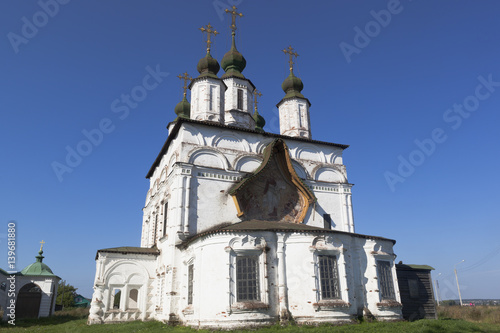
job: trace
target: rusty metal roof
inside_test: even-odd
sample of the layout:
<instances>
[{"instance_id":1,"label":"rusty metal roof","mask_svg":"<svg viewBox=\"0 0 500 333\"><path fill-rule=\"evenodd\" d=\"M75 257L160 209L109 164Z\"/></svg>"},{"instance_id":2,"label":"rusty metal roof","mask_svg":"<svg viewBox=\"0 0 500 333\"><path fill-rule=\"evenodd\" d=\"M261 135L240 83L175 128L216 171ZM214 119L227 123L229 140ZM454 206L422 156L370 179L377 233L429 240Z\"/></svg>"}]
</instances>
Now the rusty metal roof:
<instances>
[{"instance_id":1,"label":"rusty metal roof","mask_svg":"<svg viewBox=\"0 0 500 333\"><path fill-rule=\"evenodd\" d=\"M265 132L260 132L253 130L230 126L212 122L194 120L192 119L180 118L174 122L176 122L171 132L154 162L147 174L146 177L148 179L154 174L155 168L159 165L164 154L166 153L171 142L177 135L182 123L188 123L197 124L220 128L233 130L236 131L252 133L270 137L280 138L288 140L306 142L320 144L325 145L334 146L338 148L345 149L349 147L349 145L327 142L315 140L299 137L294 137L277 134L273 133Z\"/></svg>"},{"instance_id":2,"label":"rusty metal roof","mask_svg":"<svg viewBox=\"0 0 500 333\"><path fill-rule=\"evenodd\" d=\"M223 233L234 233L258 231L287 232L298 233L321 233L347 235L362 238L389 241L395 244L396 240L380 237L334 230L326 229L302 224L284 222L253 220L244 221L232 224L225 223L197 234L187 239L181 244L178 246L182 247L186 247L191 243L197 239L207 235Z\"/></svg>"},{"instance_id":3,"label":"rusty metal roof","mask_svg":"<svg viewBox=\"0 0 500 333\"><path fill-rule=\"evenodd\" d=\"M138 254L155 255L155 256L160 254L160 251L155 247L151 248L137 247L129 247L125 246L127 247L119 247L103 249L98 250L96 254L96 261L99 253L111 253L130 254Z\"/></svg>"}]
</instances>

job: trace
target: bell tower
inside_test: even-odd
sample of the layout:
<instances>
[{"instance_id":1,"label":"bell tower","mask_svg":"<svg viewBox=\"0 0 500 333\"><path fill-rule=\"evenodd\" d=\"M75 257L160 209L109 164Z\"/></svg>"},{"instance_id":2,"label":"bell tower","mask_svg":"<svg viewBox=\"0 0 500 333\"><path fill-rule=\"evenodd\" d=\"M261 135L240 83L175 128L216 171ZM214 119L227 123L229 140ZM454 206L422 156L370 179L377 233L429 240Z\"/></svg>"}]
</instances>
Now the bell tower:
<instances>
[{"instance_id":1,"label":"bell tower","mask_svg":"<svg viewBox=\"0 0 500 333\"><path fill-rule=\"evenodd\" d=\"M254 101L253 94L255 87L252 82L245 77L242 72L246 66L246 60L236 47L235 38L237 28L236 25L236 17L242 17L243 13L237 13L237 9L234 5L231 10L226 9L226 13L230 14L232 18L231 31L232 29L232 41L231 48L224 56L221 62L221 65L225 72L221 77L227 88L225 95L225 124L251 130L255 129L255 121L252 114Z\"/></svg>"},{"instance_id":2,"label":"bell tower","mask_svg":"<svg viewBox=\"0 0 500 333\"><path fill-rule=\"evenodd\" d=\"M189 88L191 91L191 99L190 118L195 120L208 121L224 124L224 95L226 87L223 81L217 76L220 66L216 59L213 58L210 53L211 35L216 35L219 33L209 24L205 27L200 28L201 31L207 33L207 55L198 62L197 69L200 75L191 81Z\"/></svg>"},{"instance_id":3,"label":"bell tower","mask_svg":"<svg viewBox=\"0 0 500 333\"><path fill-rule=\"evenodd\" d=\"M293 58L298 56L294 49L290 46L282 51L289 55L290 75L282 82L282 89L286 94L283 98L277 105L279 110L280 128L280 134L295 137L311 138L311 134L309 113L309 109L311 104L307 98L301 93L303 86L302 80L294 75L293 70Z\"/></svg>"}]
</instances>

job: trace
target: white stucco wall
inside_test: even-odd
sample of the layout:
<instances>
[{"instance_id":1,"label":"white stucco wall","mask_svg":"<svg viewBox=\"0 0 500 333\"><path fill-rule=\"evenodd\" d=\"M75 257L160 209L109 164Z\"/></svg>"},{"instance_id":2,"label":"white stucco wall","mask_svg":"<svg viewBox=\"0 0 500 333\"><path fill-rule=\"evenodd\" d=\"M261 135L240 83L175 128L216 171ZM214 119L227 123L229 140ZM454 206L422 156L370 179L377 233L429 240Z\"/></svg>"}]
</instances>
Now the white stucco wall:
<instances>
[{"instance_id":1,"label":"white stucco wall","mask_svg":"<svg viewBox=\"0 0 500 333\"><path fill-rule=\"evenodd\" d=\"M94 293L92 299L89 320L92 324L99 323L127 321L140 319L143 320L152 319L155 309L156 301L154 293L155 289L154 281L157 264L156 256L151 255L137 254L107 253L99 253L96 262L96 275L94 283ZM115 291L121 291L119 308L115 309L113 307ZM131 299L130 292L133 288L138 291L138 295L137 303Z\"/></svg>"},{"instance_id":2,"label":"white stucco wall","mask_svg":"<svg viewBox=\"0 0 500 333\"><path fill-rule=\"evenodd\" d=\"M351 191L342 157L342 148L333 145L285 138L295 170L318 199L309 209L304 221L305 225L324 228L323 215L330 214L333 230L339 233L297 233L275 232L221 233L204 236L185 246L190 238L225 223L240 222L234 202L228 191L261 164L265 147L276 138L265 135L240 131L197 123L184 122L152 174L145 204L141 247L156 246L161 254L157 257L134 255L100 254L97 264L95 288L89 323L153 319L202 327L219 327L232 328L243 325L268 323L283 319L290 315L298 322L311 323L346 321L366 311L381 319L401 319L400 301L394 265L395 257L390 240L354 234ZM259 251L261 301L253 304L236 304L234 296L234 255L247 251ZM339 300L325 302L320 299L318 287L317 257L323 252L337 257L341 295ZM378 259L390 261L396 298L391 302L381 302L376 267ZM126 298L120 309L111 309L113 288L130 289L136 285L139 291L139 304L137 309L128 309ZM190 264L194 265L193 304L187 305L187 271ZM140 273L134 283L129 281L129 276Z\"/></svg>"},{"instance_id":3,"label":"white stucco wall","mask_svg":"<svg viewBox=\"0 0 500 333\"><path fill-rule=\"evenodd\" d=\"M38 286L41 291L41 296L39 312L39 317L46 317L54 313L55 307L55 302L57 295L57 285L60 279L58 276L30 276L14 275L14 279L7 280L13 275L6 275L0 274L0 284L4 282L6 283L6 290L0 290L0 305L4 311L3 316L3 320L6 321L10 319L7 315L11 312L7 308L10 304L10 299L15 299L17 304L19 292L25 285L32 283ZM11 282L13 282L14 288L11 290ZM9 294L13 289L14 296Z\"/></svg>"}]
</instances>

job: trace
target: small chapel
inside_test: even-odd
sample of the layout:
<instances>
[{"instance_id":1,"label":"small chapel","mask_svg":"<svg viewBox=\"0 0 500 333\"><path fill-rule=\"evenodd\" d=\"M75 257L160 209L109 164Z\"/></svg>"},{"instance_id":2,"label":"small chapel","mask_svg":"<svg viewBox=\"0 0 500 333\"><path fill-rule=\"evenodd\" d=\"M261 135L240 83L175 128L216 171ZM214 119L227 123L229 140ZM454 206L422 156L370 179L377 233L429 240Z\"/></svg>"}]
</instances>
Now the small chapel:
<instances>
[{"instance_id":1,"label":"small chapel","mask_svg":"<svg viewBox=\"0 0 500 333\"><path fill-rule=\"evenodd\" d=\"M100 249L96 255L96 272L88 325L137 320L154 320L202 328L233 328L291 321L310 324L345 322L364 315L383 320L402 319L402 304L397 280L393 239L356 233L351 200L352 184L348 181L342 154L348 145L314 140L311 135L310 112L311 102L304 96L302 80L293 73L294 58L299 55L291 46L283 50L289 60L290 72L281 85L285 95L278 102L280 134L265 132L265 119L258 113L258 98L262 95L243 73L247 62L236 46L236 18L243 16L234 6L226 11L232 18L232 46L219 63L211 54L211 42L217 32L210 24L200 29L207 35L206 55L197 63L198 77L190 78L187 72L178 77L184 81L184 97L175 107L176 118L168 125L168 137L146 176L150 183L143 210L141 246Z\"/></svg>"},{"instance_id":2,"label":"small chapel","mask_svg":"<svg viewBox=\"0 0 500 333\"><path fill-rule=\"evenodd\" d=\"M13 319L38 318L51 316L54 312L56 303L58 284L61 279L59 276L55 275L49 266L43 262L43 246L45 242L42 239L40 249L35 262L27 266L19 272L10 270L6 271L0 268L0 311L2 311L1 319L6 322Z\"/></svg>"}]
</instances>

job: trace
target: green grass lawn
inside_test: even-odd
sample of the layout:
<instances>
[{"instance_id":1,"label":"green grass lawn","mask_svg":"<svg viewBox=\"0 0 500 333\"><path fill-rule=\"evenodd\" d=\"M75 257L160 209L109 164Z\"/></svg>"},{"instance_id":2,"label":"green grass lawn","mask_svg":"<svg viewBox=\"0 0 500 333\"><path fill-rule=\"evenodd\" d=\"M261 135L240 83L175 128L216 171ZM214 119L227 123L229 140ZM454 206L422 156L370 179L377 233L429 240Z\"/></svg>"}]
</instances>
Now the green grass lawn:
<instances>
[{"instance_id":1,"label":"green grass lawn","mask_svg":"<svg viewBox=\"0 0 500 333\"><path fill-rule=\"evenodd\" d=\"M308 332L312 333L327 332L395 332L399 333L404 332L435 333L448 332L500 332L500 325L496 324L472 323L464 320L444 319L438 320L423 320L412 322L379 322L355 324L339 326L326 325L318 326L294 326L296 325L282 326L276 325L254 330L237 330L232 332L252 332L256 333L281 332ZM87 332L125 333L136 332L151 332L206 333L212 332L208 330L197 330L184 327L175 327L169 326L160 322L142 322L138 321L126 323L86 326L86 319L75 319L70 316L60 316L56 319L52 318L48 319L19 321L15 327L4 323L0 326L0 332L66 332L70 333Z\"/></svg>"},{"instance_id":2,"label":"green grass lawn","mask_svg":"<svg viewBox=\"0 0 500 333\"><path fill-rule=\"evenodd\" d=\"M284 333L305 332L309 333L332 332L379 332L410 333L415 332L422 333L463 332L500 332L500 307L440 307L438 312L440 320L423 320L412 322L367 322L348 324L340 326L331 325L311 326L300 326L292 325L282 326L278 325L250 330L236 330L230 332L241 333L245 332L260 333L280 332ZM45 332L55 333L66 332L70 333L87 332L105 333L154 332L183 333L213 333L209 330L199 330L178 326L174 327L157 321L145 322L138 321L125 323L87 326L88 309L75 308L57 312L50 318L16 320L16 327L4 322L0 323L0 332Z\"/></svg>"}]
</instances>

